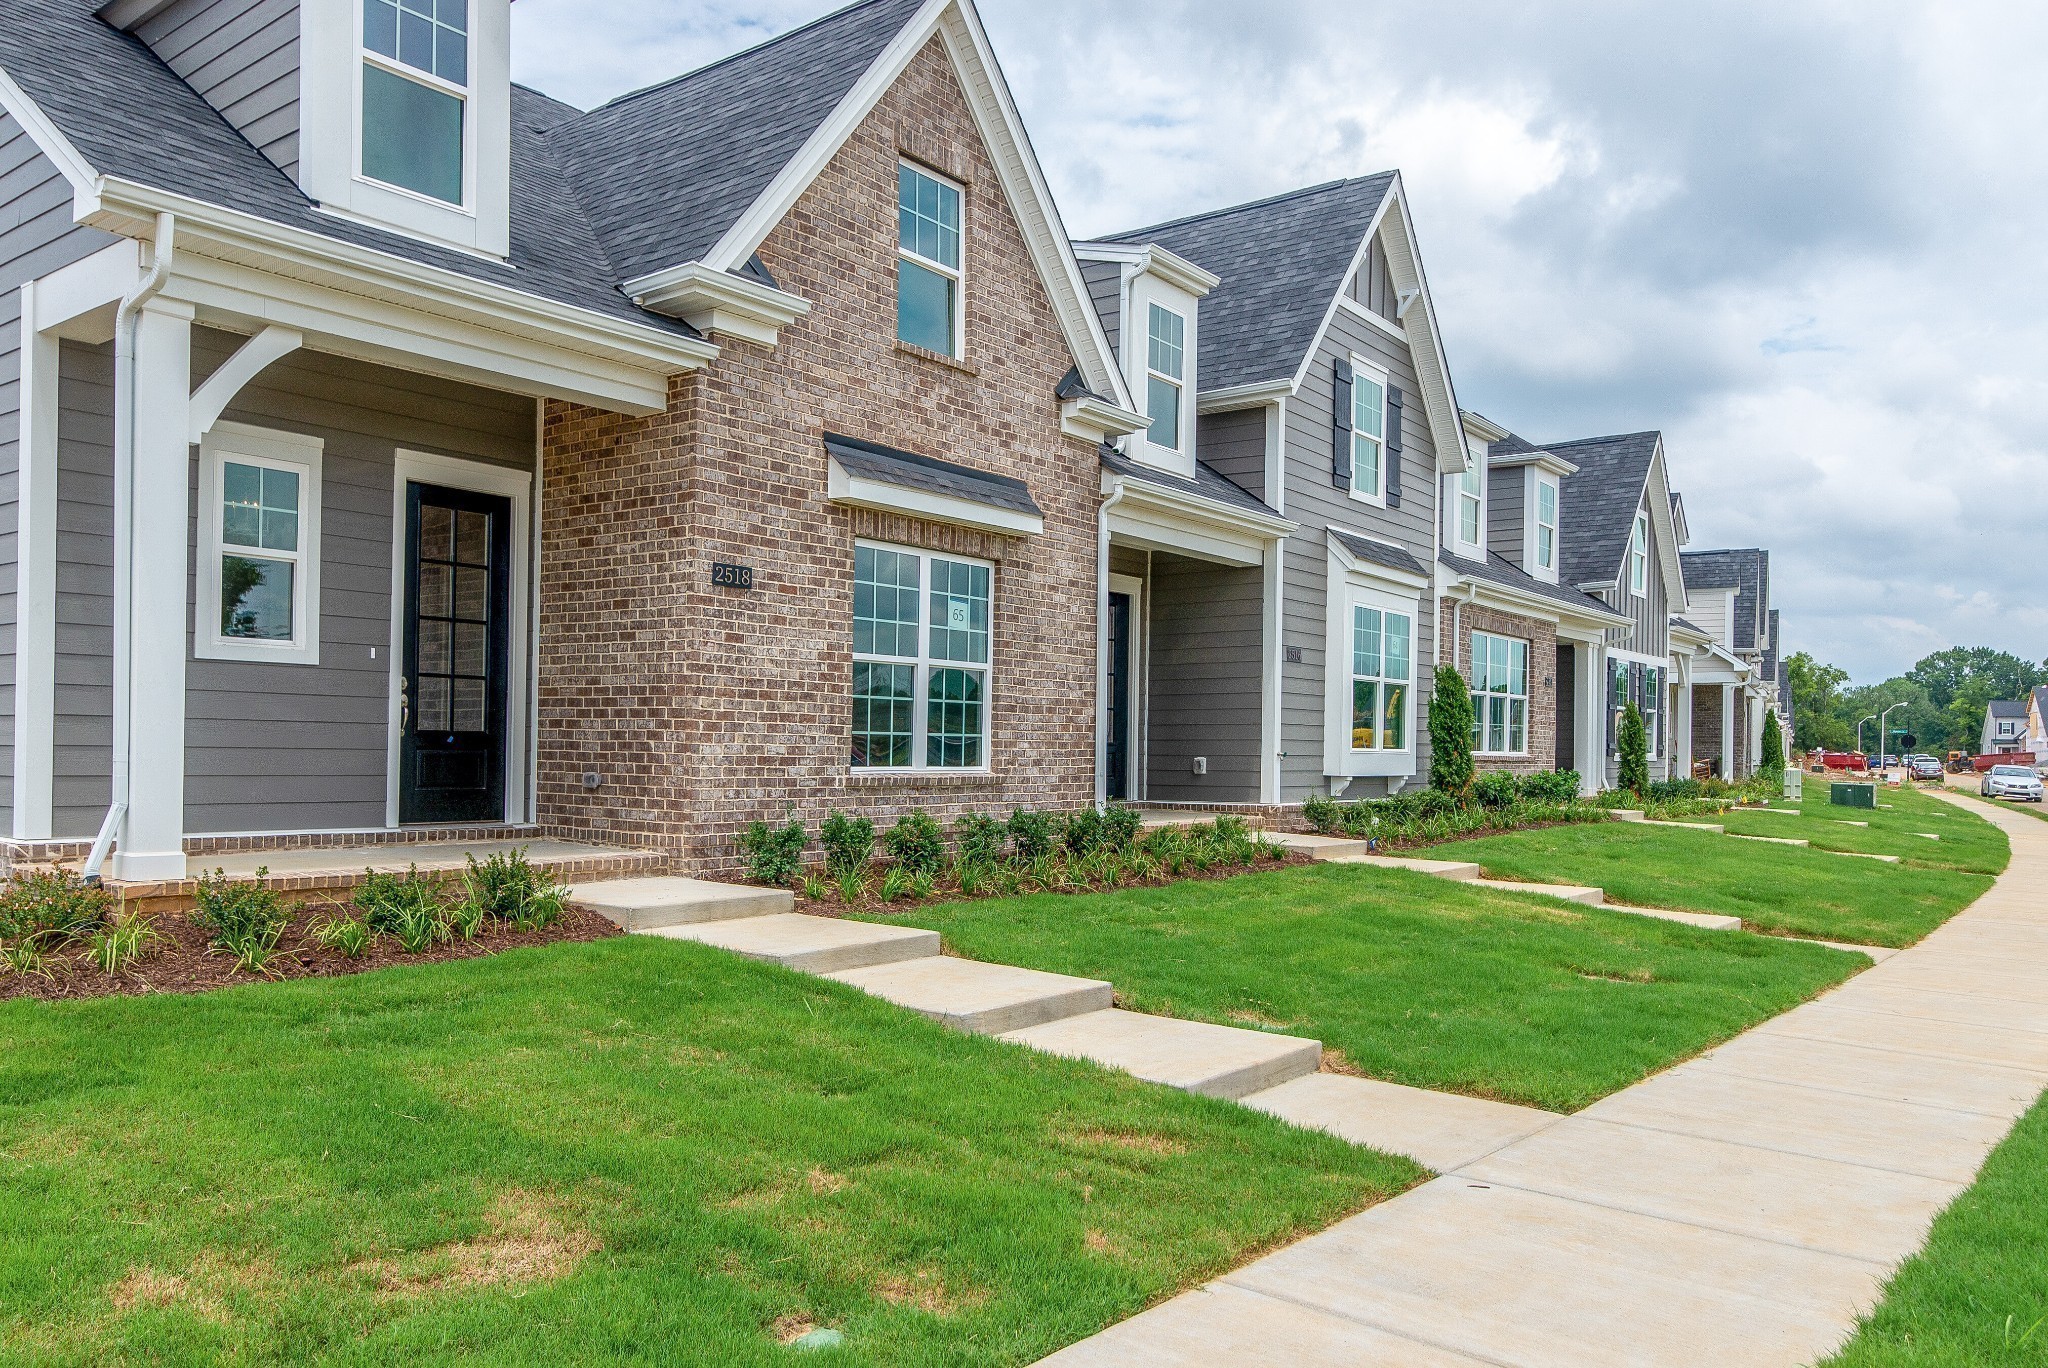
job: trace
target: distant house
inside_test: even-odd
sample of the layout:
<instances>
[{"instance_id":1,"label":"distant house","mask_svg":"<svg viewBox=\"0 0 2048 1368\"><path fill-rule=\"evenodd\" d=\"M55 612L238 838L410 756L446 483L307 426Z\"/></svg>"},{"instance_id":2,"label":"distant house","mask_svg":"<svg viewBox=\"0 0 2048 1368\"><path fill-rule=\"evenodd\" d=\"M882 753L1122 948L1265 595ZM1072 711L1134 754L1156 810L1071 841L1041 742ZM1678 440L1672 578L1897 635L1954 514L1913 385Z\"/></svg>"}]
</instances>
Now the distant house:
<instances>
[{"instance_id":1,"label":"distant house","mask_svg":"<svg viewBox=\"0 0 2048 1368\"><path fill-rule=\"evenodd\" d=\"M2030 726L2031 700L1994 700L1987 705L1980 737L1979 754L2011 754L2025 749Z\"/></svg>"},{"instance_id":2,"label":"distant house","mask_svg":"<svg viewBox=\"0 0 2048 1368\"><path fill-rule=\"evenodd\" d=\"M1711 637L1695 658L1692 674L1692 759L1708 761L1716 775L1734 779L1753 773L1759 764L1765 715L1772 710L1779 712L1781 747L1791 735L1790 686L1779 641L1780 613L1771 606L1770 552L1759 547L1685 552L1682 558L1686 596L1686 620Z\"/></svg>"}]
</instances>

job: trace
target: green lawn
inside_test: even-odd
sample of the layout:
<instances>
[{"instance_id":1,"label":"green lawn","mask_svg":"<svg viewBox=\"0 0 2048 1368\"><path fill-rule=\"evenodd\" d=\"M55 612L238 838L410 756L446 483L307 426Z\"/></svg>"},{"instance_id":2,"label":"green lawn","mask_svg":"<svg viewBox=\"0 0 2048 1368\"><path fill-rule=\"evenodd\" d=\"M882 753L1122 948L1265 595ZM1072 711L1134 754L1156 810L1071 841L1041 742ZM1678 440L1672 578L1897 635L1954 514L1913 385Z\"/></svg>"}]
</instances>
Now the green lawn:
<instances>
[{"instance_id":1,"label":"green lawn","mask_svg":"<svg viewBox=\"0 0 2048 1368\"><path fill-rule=\"evenodd\" d=\"M1759 835L1794 836L1810 840L1816 848L1895 855L1915 863L1993 875L2003 872L2009 860L2009 845L2002 831L1976 814L1947 802L1909 790L1882 792L1880 802L1891 805L1870 811L1830 805L1826 783L1810 783L1800 809L1804 816L1779 817L1736 811L1707 821L1724 822L1729 832ZM1930 841L1922 832L1940 837Z\"/></svg>"},{"instance_id":2,"label":"green lawn","mask_svg":"<svg viewBox=\"0 0 2048 1368\"><path fill-rule=\"evenodd\" d=\"M1891 864L1653 824L1615 823L1595 826L1555 827L1443 844L1417 852L1432 858L1475 861L1493 878L1602 886L1610 901L1625 905L1737 915L1757 931L1886 946L1910 946L1991 888L1991 876L1908 864ZM1787 836L1807 836L1813 817L1752 817L1747 822L1780 822Z\"/></svg>"},{"instance_id":3,"label":"green lawn","mask_svg":"<svg viewBox=\"0 0 2048 1368\"><path fill-rule=\"evenodd\" d=\"M0 1362L42 1364L168 1363L535 1364L788 1361L780 1342L813 1325L843 1329L847 1346L818 1362L1025 1363L1418 1180L1417 1167L1224 1104L942 1028L852 990L683 943L631 937L334 979L242 988L201 996L0 1004Z\"/></svg>"},{"instance_id":4,"label":"green lawn","mask_svg":"<svg viewBox=\"0 0 2048 1368\"><path fill-rule=\"evenodd\" d=\"M1444 881L1402 871L1326 865L1250 874L1231 879L1076 896L1044 895L907 909L887 920L939 930L951 951L969 957L1111 980L1124 1004L1140 1011L1310 1035L1374 1078L1563 1110L1574 1110L1787 1009L1868 965L1864 957L1813 946L1690 927Z\"/></svg>"},{"instance_id":5,"label":"green lawn","mask_svg":"<svg viewBox=\"0 0 2048 1368\"><path fill-rule=\"evenodd\" d=\"M2048 1197L2048 1099L2037 1104L1990 1158L1978 1179L1935 1223L1928 1246L1895 1273L1878 1308L1862 1323L1852 1341L1824 1368L1975 1368L1979 1365L2048 1365Z\"/></svg>"}]
</instances>

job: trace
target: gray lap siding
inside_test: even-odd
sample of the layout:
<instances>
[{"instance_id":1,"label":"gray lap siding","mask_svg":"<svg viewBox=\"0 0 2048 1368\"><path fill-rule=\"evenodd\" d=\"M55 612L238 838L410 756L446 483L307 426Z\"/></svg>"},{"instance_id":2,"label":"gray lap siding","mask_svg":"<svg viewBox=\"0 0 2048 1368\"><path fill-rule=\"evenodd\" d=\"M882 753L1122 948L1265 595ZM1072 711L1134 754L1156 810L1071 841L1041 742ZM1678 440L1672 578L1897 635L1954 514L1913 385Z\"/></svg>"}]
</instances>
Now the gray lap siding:
<instances>
[{"instance_id":1,"label":"gray lap siding","mask_svg":"<svg viewBox=\"0 0 2048 1368\"><path fill-rule=\"evenodd\" d=\"M1156 801L1258 802L1260 784L1263 608L1263 570L1232 567L1161 554L1151 558L1147 720L1147 797ZM1205 759L1205 774L1194 774L1195 758Z\"/></svg>"},{"instance_id":2,"label":"gray lap siding","mask_svg":"<svg viewBox=\"0 0 2048 1368\"><path fill-rule=\"evenodd\" d=\"M1313 792L1327 792L1324 756L1328 571L1326 528L1331 527L1403 546L1425 567L1434 567L1438 481L1432 440L1407 345L1340 308L1300 390L1287 402L1285 515L1301 526L1286 542L1283 587L1283 645L1301 650L1298 664L1282 653L1282 801L1298 802ZM1405 397L1400 507L1383 509L1357 501L1333 484L1334 362L1355 354L1384 368ZM1436 642L1432 591L1415 591L1413 729L1416 775L1427 776L1427 703ZM1381 779L1360 779L1350 785L1351 796L1378 794L1388 787Z\"/></svg>"}]
</instances>

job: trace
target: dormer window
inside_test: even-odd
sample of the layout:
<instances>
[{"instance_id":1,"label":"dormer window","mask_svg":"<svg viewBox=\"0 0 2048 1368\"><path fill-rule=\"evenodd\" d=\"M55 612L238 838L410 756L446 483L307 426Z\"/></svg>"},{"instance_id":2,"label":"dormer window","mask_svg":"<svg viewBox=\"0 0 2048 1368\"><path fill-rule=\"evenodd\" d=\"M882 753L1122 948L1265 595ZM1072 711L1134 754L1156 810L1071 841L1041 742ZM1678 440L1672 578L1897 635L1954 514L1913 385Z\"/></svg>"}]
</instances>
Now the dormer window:
<instances>
[{"instance_id":1,"label":"dormer window","mask_svg":"<svg viewBox=\"0 0 2048 1368\"><path fill-rule=\"evenodd\" d=\"M1540 475L1536 482L1535 558L1536 568L1547 571L1555 569L1558 525L1558 486L1556 480Z\"/></svg>"},{"instance_id":2,"label":"dormer window","mask_svg":"<svg viewBox=\"0 0 2048 1368\"><path fill-rule=\"evenodd\" d=\"M962 268L962 196L959 188L904 162L899 165L899 263L898 340L947 357L959 357Z\"/></svg>"},{"instance_id":3,"label":"dormer window","mask_svg":"<svg viewBox=\"0 0 2048 1368\"><path fill-rule=\"evenodd\" d=\"M1462 545L1476 549L1481 546L1483 495L1481 467L1475 459L1456 479L1456 496L1457 536Z\"/></svg>"},{"instance_id":4,"label":"dormer window","mask_svg":"<svg viewBox=\"0 0 2048 1368\"><path fill-rule=\"evenodd\" d=\"M1640 597L1646 594L1648 579L1648 521L1646 516L1639 513L1635 518L1631 533L1628 557L1630 592Z\"/></svg>"},{"instance_id":5,"label":"dormer window","mask_svg":"<svg viewBox=\"0 0 2048 1368\"><path fill-rule=\"evenodd\" d=\"M1183 316L1153 303L1149 307L1147 365L1147 413L1153 420L1147 439L1154 445L1177 452L1181 449L1181 421L1185 360L1185 320Z\"/></svg>"},{"instance_id":6,"label":"dormer window","mask_svg":"<svg viewBox=\"0 0 2048 1368\"><path fill-rule=\"evenodd\" d=\"M452 205L466 204L466 147L470 68L469 0L362 0L363 43L360 171L366 178Z\"/></svg>"}]
</instances>

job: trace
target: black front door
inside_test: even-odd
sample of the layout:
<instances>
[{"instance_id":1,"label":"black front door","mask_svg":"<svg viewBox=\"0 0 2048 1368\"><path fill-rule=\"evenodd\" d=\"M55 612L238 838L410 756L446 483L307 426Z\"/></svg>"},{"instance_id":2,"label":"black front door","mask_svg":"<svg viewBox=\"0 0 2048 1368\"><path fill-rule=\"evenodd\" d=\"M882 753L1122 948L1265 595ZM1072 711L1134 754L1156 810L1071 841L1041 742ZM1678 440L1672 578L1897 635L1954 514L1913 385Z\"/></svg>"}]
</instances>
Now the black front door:
<instances>
[{"instance_id":1,"label":"black front door","mask_svg":"<svg viewBox=\"0 0 2048 1368\"><path fill-rule=\"evenodd\" d=\"M1108 599L1109 614L1108 631L1108 734L1105 759L1107 797L1126 801L1132 796L1131 775L1131 660L1132 598L1129 594L1111 593Z\"/></svg>"},{"instance_id":2,"label":"black front door","mask_svg":"<svg viewBox=\"0 0 2048 1368\"><path fill-rule=\"evenodd\" d=\"M400 764L400 821L405 824L494 821L504 819L510 634L511 502L505 498L432 485L408 483Z\"/></svg>"}]
</instances>

